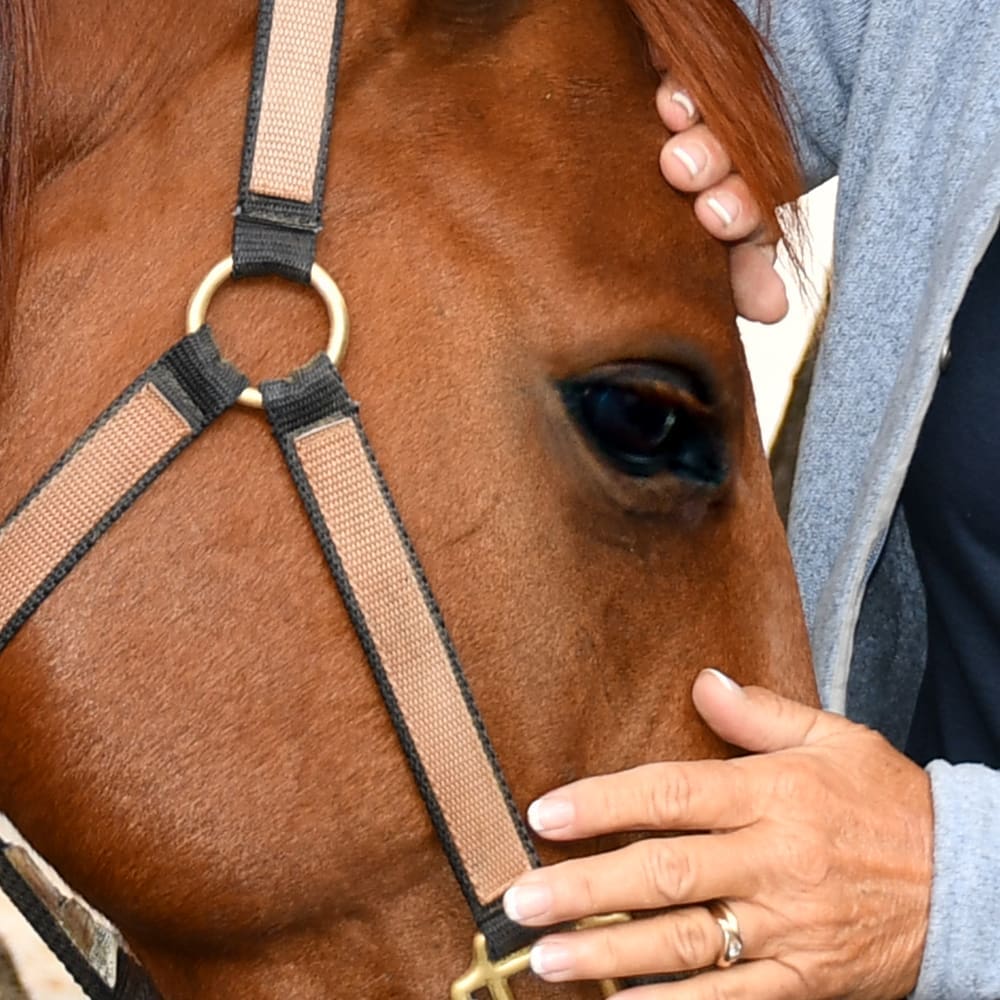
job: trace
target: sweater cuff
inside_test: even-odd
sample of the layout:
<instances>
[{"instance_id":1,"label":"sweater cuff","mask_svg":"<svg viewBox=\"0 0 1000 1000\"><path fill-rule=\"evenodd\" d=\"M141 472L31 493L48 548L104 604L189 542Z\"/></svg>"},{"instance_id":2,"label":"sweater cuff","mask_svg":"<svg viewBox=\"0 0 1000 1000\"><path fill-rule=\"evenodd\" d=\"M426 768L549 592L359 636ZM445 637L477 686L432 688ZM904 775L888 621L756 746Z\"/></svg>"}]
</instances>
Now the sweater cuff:
<instances>
[{"instance_id":1,"label":"sweater cuff","mask_svg":"<svg viewBox=\"0 0 1000 1000\"><path fill-rule=\"evenodd\" d=\"M934 760L927 768L931 781L934 810L934 870L928 932L920 977L912 1000L996 1000L1000 995L1000 959L997 930L1000 925L1000 772L975 764L952 765Z\"/></svg>"}]
</instances>

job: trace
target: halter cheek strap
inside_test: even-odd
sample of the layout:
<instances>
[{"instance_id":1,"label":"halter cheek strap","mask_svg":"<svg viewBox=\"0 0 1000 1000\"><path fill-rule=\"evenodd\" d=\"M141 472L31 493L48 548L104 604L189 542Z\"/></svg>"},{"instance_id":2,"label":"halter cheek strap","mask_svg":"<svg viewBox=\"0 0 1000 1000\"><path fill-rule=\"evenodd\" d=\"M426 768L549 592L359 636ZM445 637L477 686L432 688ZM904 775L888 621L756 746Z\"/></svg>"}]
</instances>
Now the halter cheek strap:
<instances>
[{"instance_id":1,"label":"halter cheek strap","mask_svg":"<svg viewBox=\"0 0 1000 1000\"><path fill-rule=\"evenodd\" d=\"M494 958L506 956L538 936L508 921L499 900L513 880L540 863L506 783L440 611L365 434L354 403L335 368L322 355L287 381L263 384L264 406L336 585L349 614L448 860Z\"/></svg>"},{"instance_id":2,"label":"halter cheek strap","mask_svg":"<svg viewBox=\"0 0 1000 1000\"><path fill-rule=\"evenodd\" d=\"M0 527L0 653L49 595L118 520L205 429L235 403L248 380L221 358L207 326L181 340L134 381L64 454ZM149 978L117 937L109 934L76 902L65 898L53 887L23 849L0 838L0 888L11 900L91 1000L155 1000L159 996Z\"/></svg>"}]
</instances>

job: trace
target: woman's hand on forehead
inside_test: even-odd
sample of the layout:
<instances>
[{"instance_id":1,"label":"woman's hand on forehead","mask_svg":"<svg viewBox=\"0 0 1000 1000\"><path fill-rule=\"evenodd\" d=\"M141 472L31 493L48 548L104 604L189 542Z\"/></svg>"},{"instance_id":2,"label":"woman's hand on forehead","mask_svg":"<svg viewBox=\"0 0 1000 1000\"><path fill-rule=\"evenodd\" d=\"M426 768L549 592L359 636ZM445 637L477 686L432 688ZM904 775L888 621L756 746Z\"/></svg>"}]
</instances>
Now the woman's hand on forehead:
<instances>
[{"instance_id":1,"label":"woman's hand on forehead","mask_svg":"<svg viewBox=\"0 0 1000 1000\"><path fill-rule=\"evenodd\" d=\"M765 224L760 209L739 173L735 171L727 152L704 123L692 98L676 80L666 73L656 94L656 105L662 121L673 134L664 145L660 157L660 168L666 180L678 190L695 195L694 207L697 218L709 233L730 245L732 285L737 311L747 319L768 323L777 322L787 314L788 302L783 282L774 267L776 256L776 235L771 226Z\"/></svg>"}]
</instances>

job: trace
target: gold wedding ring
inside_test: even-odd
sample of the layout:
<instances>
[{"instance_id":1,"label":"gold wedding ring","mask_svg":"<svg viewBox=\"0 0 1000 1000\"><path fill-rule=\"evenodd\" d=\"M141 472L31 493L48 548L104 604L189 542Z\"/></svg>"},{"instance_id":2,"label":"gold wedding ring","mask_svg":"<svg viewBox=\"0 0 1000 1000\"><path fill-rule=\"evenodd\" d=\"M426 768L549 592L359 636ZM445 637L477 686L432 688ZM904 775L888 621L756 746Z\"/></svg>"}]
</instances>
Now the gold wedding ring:
<instances>
[{"instance_id":1,"label":"gold wedding ring","mask_svg":"<svg viewBox=\"0 0 1000 1000\"><path fill-rule=\"evenodd\" d=\"M730 907L720 899L706 904L706 907L719 926L722 938L719 954L714 964L717 968L726 969L734 965L741 959L744 948L744 944L738 920Z\"/></svg>"}]
</instances>

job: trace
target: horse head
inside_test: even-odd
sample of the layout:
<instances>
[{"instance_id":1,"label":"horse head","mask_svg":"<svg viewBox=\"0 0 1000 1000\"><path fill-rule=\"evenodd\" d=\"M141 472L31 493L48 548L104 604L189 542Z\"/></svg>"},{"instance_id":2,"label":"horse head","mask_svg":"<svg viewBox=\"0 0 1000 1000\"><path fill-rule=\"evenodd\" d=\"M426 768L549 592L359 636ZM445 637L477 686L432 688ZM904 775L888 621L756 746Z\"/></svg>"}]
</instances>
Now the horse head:
<instances>
[{"instance_id":1,"label":"horse head","mask_svg":"<svg viewBox=\"0 0 1000 1000\"><path fill-rule=\"evenodd\" d=\"M519 806L568 779L652 760L726 753L693 713L689 686L705 665L801 698L814 698L794 578L773 501L727 279L725 250L702 233L687 202L660 181L650 40L692 88L767 205L795 193L793 162L758 41L729 3L592 0L391 0L349 6L319 260L340 282L354 319L344 374L439 601ZM0 805L73 886L117 923L167 997L437 997L466 962L471 924L408 773L359 646L262 419L235 410L191 449L81 564L5 651L0 699ZM9 509L104 405L180 335L185 301L206 267L227 253L255 16L251 2L37 0L37 75L22 130L33 184L0 403L3 466L0 505ZM272 279L225 287L211 311L223 351L254 378L288 373L322 345L324 318L309 293ZM585 996L589 991L525 983L523 997Z\"/></svg>"}]
</instances>

